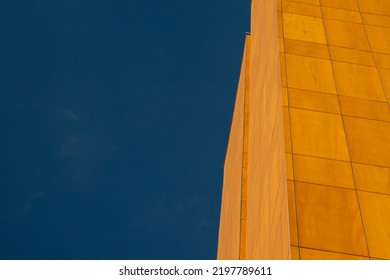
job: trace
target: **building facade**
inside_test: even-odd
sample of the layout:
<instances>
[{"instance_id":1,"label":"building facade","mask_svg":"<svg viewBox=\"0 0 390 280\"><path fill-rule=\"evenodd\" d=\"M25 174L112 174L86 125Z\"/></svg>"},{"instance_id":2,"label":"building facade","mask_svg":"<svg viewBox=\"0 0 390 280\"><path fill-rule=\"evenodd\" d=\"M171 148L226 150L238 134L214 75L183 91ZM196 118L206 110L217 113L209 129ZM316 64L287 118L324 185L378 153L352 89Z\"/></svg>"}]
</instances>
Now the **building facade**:
<instances>
[{"instance_id":1,"label":"building facade","mask_svg":"<svg viewBox=\"0 0 390 280\"><path fill-rule=\"evenodd\" d=\"M389 0L251 0L251 33L246 35L243 57L225 163L218 248L218 259L390 259L390 8Z\"/></svg>"}]
</instances>

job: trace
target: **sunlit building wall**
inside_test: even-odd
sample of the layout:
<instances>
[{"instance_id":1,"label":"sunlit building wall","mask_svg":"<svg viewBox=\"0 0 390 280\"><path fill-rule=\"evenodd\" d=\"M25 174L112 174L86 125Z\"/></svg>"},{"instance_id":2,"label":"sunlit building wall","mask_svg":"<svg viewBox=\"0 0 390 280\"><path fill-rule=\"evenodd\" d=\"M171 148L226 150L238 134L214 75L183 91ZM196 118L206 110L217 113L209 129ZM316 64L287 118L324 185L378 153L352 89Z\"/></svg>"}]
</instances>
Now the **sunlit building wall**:
<instances>
[{"instance_id":1,"label":"sunlit building wall","mask_svg":"<svg viewBox=\"0 0 390 280\"><path fill-rule=\"evenodd\" d=\"M218 250L218 259L390 259L390 11L390 0L251 0L251 33L246 35L243 58L225 163Z\"/></svg>"}]
</instances>

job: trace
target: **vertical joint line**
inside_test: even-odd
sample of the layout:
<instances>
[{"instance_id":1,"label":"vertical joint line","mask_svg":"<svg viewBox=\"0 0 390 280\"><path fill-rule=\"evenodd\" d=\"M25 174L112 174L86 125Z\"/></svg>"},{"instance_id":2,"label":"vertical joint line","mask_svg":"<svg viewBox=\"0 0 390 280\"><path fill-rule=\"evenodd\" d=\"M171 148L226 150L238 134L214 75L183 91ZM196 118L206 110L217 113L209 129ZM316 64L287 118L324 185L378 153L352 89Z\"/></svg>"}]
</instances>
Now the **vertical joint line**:
<instances>
[{"instance_id":1,"label":"vertical joint line","mask_svg":"<svg viewBox=\"0 0 390 280\"><path fill-rule=\"evenodd\" d=\"M363 230L368 257L370 258L370 252L368 244L367 236L363 218L363 213L362 215L357 186L354 171L352 163L351 154L349 146L348 136L346 131L342 108L341 106L340 97L338 90L338 86L337 85L333 67L333 62L332 57L330 51L328 41L327 43L328 52L332 68L332 73L335 85L338 101L340 113L341 118L348 151L350 167L351 167L351 171L353 176L356 195L357 202L358 204L359 212L361 219ZM327 31L325 26L325 22L324 24L324 28L326 39L328 40ZM322 11L322 6L320 3L320 8L323 21L324 23L324 19ZM362 19L360 9L358 7L358 11L361 19ZM362 21L363 27L364 27L363 19ZM358 1L356 0L357 5L358 5ZM372 55L372 51L370 46L371 53ZM369 42L368 37L367 40ZM374 60L375 62L375 57Z\"/></svg>"},{"instance_id":2,"label":"vertical joint line","mask_svg":"<svg viewBox=\"0 0 390 280\"><path fill-rule=\"evenodd\" d=\"M239 259L246 259L246 238L247 206L247 189L248 167L248 162L249 120L249 114L250 84L250 51L251 47L250 40L250 36L248 33L246 36L245 63L245 85L244 108L244 124L243 133L244 131L243 139L242 171L241 197L241 201L240 230L240 242Z\"/></svg>"},{"instance_id":3,"label":"vertical joint line","mask_svg":"<svg viewBox=\"0 0 390 280\"><path fill-rule=\"evenodd\" d=\"M287 68L286 49L285 49L284 50L283 55L285 62L285 70L284 68L286 79L286 87L287 91L288 107L287 105L290 122L289 128L290 132L291 155L292 161L292 169L293 179L292 179L294 186L294 193L295 213L296 220L297 234L298 258L301 259L300 252L300 236L299 229L298 208L295 182L294 161L294 151L292 137L291 114L290 109L289 94L288 77ZM283 9L283 1L281 1L280 11L281 15L282 29L282 34L280 35L283 40L284 49L286 47L285 41L284 30ZM291 247L291 243L290 241L290 245ZM283 71L283 69L280 70Z\"/></svg>"}]
</instances>

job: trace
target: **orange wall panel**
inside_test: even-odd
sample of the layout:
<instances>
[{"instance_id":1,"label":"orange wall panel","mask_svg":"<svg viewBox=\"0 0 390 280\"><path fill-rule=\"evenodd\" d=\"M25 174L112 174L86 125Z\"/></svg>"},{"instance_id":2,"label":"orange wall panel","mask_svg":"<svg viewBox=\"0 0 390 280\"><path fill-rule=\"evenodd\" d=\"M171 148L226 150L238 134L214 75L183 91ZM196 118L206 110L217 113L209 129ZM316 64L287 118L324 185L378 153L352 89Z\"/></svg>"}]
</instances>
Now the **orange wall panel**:
<instances>
[{"instance_id":1,"label":"orange wall panel","mask_svg":"<svg viewBox=\"0 0 390 280\"><path fill-rule=\"evenodd\" d=\"M288 220L287 188L283 124L282 99L279 52L277 6L277 1L252 0L251 34L251 77L250 90L249 139L248 170L248 190L246 244L247 259L285 259L290 257L290 246Z\"/></svg>"},{"instance_id":2,"label":"orange wall panel","mask_svg":"<svg viewBox=\"0 0 390 280\"><path fill-rule=\"evenodd\" d=\"M237 259L390 259L390 234L390 184L390 66L390 0L252 0L251 32L250 39L247 43L226 159L218 258Z\"/></svg>"},{"instance_id":3,"label":"orange wall panel","mask_svg":"<svg viewBox=\"0 0 390 280\"><path fill-rule=\"evenodd\" d=\"M390 120L388 74L390 51L390 0L321 0L312 9L320 8L321 13L307 14L308 7L282 1L280 8L283 34L278 37L283 39L286 73L282 72L280 77L286 77L286 88L288 101L285 105L286 132L290 135L291 143L286 143L290 184L289 198L291 223L293 243L293 258L308 259L390 259L390 225L389 221L390 181ZM300 0L295 2L306 3L306 0Z\"/></svg>"}]
</instances>

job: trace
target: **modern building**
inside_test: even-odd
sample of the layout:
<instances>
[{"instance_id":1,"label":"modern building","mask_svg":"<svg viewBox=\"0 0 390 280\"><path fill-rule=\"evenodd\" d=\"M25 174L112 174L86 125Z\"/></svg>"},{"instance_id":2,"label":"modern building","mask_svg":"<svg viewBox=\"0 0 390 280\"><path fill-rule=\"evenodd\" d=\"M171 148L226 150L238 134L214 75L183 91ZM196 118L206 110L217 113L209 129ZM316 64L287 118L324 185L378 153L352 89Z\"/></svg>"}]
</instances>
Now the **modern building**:
<instances>
[{"instance_id":1,"label":"modern building","mask_svg":"<svg viewBox=\"0 0 390 280\"><path fill-rule=\"evenodd\" d=\"M218 249L218 259L390 259L390 11L390 0L251 0L251 31L246 36L241 70L225 162Z\"/></svg>"}]
</instances>

